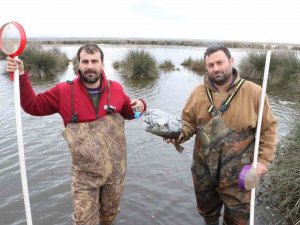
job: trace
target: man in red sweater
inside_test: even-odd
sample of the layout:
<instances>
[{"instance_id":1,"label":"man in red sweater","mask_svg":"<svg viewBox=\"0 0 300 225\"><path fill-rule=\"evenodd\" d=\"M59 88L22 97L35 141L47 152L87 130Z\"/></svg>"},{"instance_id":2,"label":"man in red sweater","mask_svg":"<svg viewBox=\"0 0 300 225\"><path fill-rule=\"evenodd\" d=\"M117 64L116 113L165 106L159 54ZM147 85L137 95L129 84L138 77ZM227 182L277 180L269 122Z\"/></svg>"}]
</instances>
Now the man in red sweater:
<instances>
[{"instance_id":1,"label":"man in red sweater","mask_svg":"<svg viewBox=\"0 0 300 225\"><path fill-rule=\"evenodd\" d=\"M112 225L119 210L120 199L124 189L127 158L124 128L124 119L134 119L134 113L133 108L138 108L141 114L146 110L146 103L141 99L131 99L125 94L121 85L114 81L107 80L103 68L104 53L96 44L88 44L79 48L77 55L79 62L79 69L77 78L72 81L60 83L45 92L36 95L29 80L29 74L25 72L22 60L16 60L10 57L7 58L7 72L14 72L18 67L20 76L20 91L21 105L24 111L31 115L42 116L59 113L64 121L65 128L63 135L68 144L72 157L72 192L74 212L73 225L99 225Z\"/></svg>"}]
</instances>

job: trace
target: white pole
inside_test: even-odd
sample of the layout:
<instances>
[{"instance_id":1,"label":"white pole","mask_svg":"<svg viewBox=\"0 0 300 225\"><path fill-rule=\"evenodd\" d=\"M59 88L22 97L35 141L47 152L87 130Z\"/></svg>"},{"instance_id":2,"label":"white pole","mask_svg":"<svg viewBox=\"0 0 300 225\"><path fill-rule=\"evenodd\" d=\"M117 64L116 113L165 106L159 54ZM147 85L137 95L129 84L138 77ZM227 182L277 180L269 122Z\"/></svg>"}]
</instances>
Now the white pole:
<instances>
[{"instance_id":1,"label":"white pole","mask_svg":"<svg viewBox=\"0 0 300 225\"><path fill-rule=\"evenodd\" d=\"M269 69L271 56L271 52L270 49L267 53L263 80L261 97L260 101L260 105L258 118L256 132L255 138L254 157L252 166L255 168L257 167L258 154L261 128L262 119L264 104L266 92L267 82L269 73ZM250 225L254 225L254 218L255 198L255 188L251 189L250 211Z\"/></svg>"},{"instance_id":2,"label":"white pole","mask_svg":"<svg viewBox=\"0 0 300 225\"><path fill-rule=\"evenodd\" d=\"M28 187L27 180L26 172L25 159L24 151L23 138L22 129L21 114L20 99L19 78L19 70L17 69L14 73L14 92L15 112L16 122L17 132L17 136L19 155L19 159L21 175L22 184L24 200L26 216L27 221L27 225L32 225L32 220L30 206ZM17 60L18 58L16 55L15 59Z\"/></svg>"}]
</instances>

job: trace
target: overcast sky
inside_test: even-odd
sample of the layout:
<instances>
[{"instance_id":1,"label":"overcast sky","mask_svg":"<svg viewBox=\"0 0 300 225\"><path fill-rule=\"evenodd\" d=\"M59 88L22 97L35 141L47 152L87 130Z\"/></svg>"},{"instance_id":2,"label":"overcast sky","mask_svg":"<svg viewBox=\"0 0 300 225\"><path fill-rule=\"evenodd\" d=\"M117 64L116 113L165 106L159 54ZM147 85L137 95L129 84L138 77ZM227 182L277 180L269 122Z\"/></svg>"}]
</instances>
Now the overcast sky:
<instances>
[{"instance_id":1,"label":"overcast sky","mask_svg":"<svg viewBox=\"0 0 300 225\"><path fill-rule=\"evenodd\" d=\"M197 0L80 0L10 0L1 2L0 11L0 25L10 21L16 21L23 25L28 37L89 37L138 38L191 39L211 39L220 40L243 41L283 42L300 44L300 11L296 0Z\"/></svg>"}]
</instances>

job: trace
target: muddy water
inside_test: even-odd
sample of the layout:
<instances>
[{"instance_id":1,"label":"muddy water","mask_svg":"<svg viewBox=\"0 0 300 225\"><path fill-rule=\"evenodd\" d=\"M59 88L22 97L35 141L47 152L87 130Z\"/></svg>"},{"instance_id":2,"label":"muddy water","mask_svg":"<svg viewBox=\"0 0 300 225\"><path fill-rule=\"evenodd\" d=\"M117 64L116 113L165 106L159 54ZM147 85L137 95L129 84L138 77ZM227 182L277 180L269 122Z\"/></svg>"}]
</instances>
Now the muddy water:
<instances>
[{"instance_id":1,"label":"muddy water","mask_svg":"<svg viewBox=\"0 0 300 225\"><path fill-rule=\"evenodd\" d=\"M182 154L177 153L173 147L164 143L160 138L145 132L142 120L126 121L126 132L128 147L128 166L126 186L121 205L121 209L115 225L194 225L204 224L202 219L197 213L190 169L192 155L193 139L184 144L185 150ZM66 144L61 135L64 128L60 116L56 115L45 117L33 117L22 112L24 144L32 214L34 224L48 225L59 224L66 225L71 223L72 206L70 190L70 172L71 158ZM131 82L124 79L112 68L111 64L114 60L121 59L129 47L125 46L102 46L105 56L105 71L110 79L118 80L124 87L126 92L131 98L142 97L146 99L149 108L159 108L179 116L186 99L193 88L199 83L203 81L203 77L184 69L180 64L186 57L202 57L204 49L200 48L180 47L167 47L143 46L152 52L160 63L166 59L172 60L178 70L167 73L161 73L158 79L148 82ZM14 115L13 85L4 73L5 62L0 60L0 225L17 225L26 224L19 166ZM273 91L269 95L270 101L279 120L279 130L280 138L287 136L299 114L294 103L290 101L288 95L279 95ZM37 92L42 92L58 82L74 78L71 64L66 72L52 79L32 80L34 88ZM62 50L66 52L70 59L74 56L79 46L63 46ZM233 56L237 59L245 53L241 50L232 50Z\"/></svg>"}]
</instances>

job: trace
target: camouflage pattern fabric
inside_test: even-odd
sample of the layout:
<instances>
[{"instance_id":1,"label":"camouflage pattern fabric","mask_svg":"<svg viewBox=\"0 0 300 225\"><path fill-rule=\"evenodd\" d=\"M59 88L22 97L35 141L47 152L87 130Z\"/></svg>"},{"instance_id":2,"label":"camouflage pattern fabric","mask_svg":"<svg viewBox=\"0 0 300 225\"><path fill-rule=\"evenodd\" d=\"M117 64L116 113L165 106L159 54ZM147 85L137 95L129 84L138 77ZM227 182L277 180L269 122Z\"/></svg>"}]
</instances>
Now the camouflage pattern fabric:
<instances>
[{"instance_id":1,"label":"camouflage pattern fabric","mask_svg":"<svg viewBox=\"0 0 300 225\"><path fill-rule=\"evenodd\" d=\"M111 114L92 122L82 123L69 123L63 133L63 135L68 144L72 157L72 192L74 212L73 215L73 225L98 225L99 223L107 225L112 225L116 216L119 211L119 207L121 196L124 190L125 183L126 163L127 157L126 142L124 128L124 118L119 114Z\"/></svg>"},{"instance_id":2,"label":"camouflage pattern fabric","mask_svg":"<svg viewBox=\"0 0 300 225\"><path fill-rule=\"evenodd\" d=\"M244 165L249 164L253 161L254 147L254 133L251 129L241 132L234 131L226 126L220 114L211 120L208 124L198 127L197 132L192 165L192 172L196 198L199 213L203 216L207 224L217 224L223 204L225 207L223 224L238 225L248 224L250 209L250 191L241 190L238 186L238 176Z\"/></svg>"}]
</instances>

